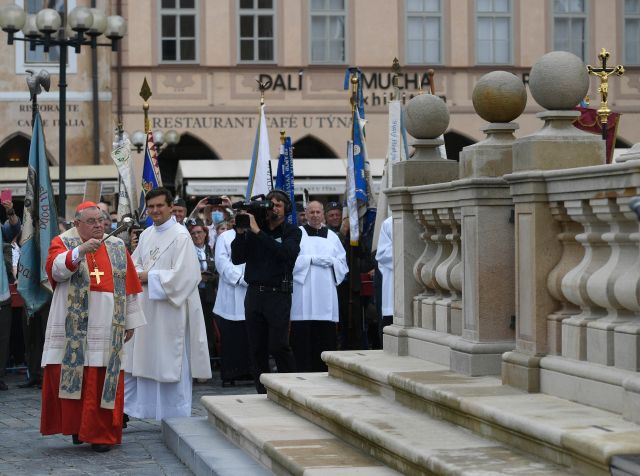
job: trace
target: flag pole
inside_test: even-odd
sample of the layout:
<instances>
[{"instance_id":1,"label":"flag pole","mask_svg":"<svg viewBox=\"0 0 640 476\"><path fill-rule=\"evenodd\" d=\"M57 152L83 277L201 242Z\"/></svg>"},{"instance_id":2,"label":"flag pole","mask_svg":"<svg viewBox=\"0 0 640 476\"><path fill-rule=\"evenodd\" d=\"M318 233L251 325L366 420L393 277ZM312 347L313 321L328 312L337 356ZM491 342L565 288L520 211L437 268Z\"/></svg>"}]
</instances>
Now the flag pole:
<instances>
[{"instance_id":1,"label":"flag pole","mask_svg":"<svg viewBox=\"0 0 640 476\"><path fill-rule=\"evenodd\" d=\"M359 278L359 273L356 273L354 262L354 256L357 250L358 244L354 245L349 235L350 250L349 263L349 294L348 317L348 337L352 335L355 302L354 297L355 279ZM355 137L355 127L359 127L355 115L357 104L357 94L358 80L356 72L352 72L350 76L351 90L351 98L350 96L352 121L350 147L353 149ZM347 205L347 210L351 213L348 204L348 189L345 194ZM349 166L346 171L349 173ZM355 344L353 348L358 348ZM351 235L351 230L349 234Z\"/></svg>"}]
</instances>

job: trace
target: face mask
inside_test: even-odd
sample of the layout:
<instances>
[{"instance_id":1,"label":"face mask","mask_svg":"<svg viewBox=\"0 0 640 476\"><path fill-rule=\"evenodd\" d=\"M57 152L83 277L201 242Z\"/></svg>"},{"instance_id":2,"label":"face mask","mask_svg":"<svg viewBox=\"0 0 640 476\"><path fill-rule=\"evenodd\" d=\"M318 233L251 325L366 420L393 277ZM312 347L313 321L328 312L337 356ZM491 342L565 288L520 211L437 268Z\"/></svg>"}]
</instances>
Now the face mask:
<instances>
[{"instance_id":1,"label":"face mask","mask_svg":"<svg viewBox=\"0 0 640 476\"><path fill-rule=\"evenodd\" d=\"M215 211L211 212L211 218L214 224L217 224L223 221L224 220L224 216L223 212L219 211Z\"/></svg>"},{"instance_id":2,"label":"face mask","mask_svg":"<svg viewBox=\"0 0 640 476\"><path fill-rule=\"evenodd\" d=\"M113 223L112 221L111 226L111 230L115 230L117 227L117 223Z\"/></svg>"}]
</instances>

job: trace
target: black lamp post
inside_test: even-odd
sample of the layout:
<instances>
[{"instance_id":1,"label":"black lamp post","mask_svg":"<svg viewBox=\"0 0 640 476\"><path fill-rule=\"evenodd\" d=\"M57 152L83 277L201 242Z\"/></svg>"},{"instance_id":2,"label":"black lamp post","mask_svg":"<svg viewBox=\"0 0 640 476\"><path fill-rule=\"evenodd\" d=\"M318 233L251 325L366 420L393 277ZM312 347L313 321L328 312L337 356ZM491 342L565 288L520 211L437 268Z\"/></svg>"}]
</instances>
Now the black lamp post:
<instances>
[{"instance_id":1,"label":"black lamp post","mask_svg":"<svg viewBox=\"0 0 640 476\"><path fill-rule=\"evenodd\" d=\"M80 53L82 46L90 46L93 50L99 46L110 46L113 52L118 50L118 42L126 33L126 21L120 16L107 16L100 9L76 7L68 14L66 27L62 29L62 23L59 13L53 9L44 9L35 14L26 14L23 8L16 5L9 5L0 9L0 26L8 35L8 44L12 45L16 41L22 41L29 44L30 50L34 51L38 45L42 45L46 53L53 46L60 46L59 64L59 214L64 217L66 205L66 73L68 47L73 48L76 54ZM111 41L107 43L98 43L98 37L103 35ZM24 38L14 37L20 29L24 33Z\"/></svg>"}]
</instances>

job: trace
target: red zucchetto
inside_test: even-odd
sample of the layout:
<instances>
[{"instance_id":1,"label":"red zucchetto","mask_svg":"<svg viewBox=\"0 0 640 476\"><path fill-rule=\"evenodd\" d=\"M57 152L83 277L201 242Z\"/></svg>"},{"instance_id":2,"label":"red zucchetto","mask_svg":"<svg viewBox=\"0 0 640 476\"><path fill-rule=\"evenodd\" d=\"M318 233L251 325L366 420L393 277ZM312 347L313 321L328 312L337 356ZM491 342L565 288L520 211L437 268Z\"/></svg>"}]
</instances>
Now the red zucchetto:
<instances>
[{"instance_id":1,"label":"red zucchetto","mask_svg":"<svg viewBox=\"0 0 640 476\"><path fill-rule=\"evenodd\" d=\"M76 208L76 213L78 213L88 208L97 207L97 204L94 202L89 201L79 204Z\"/></svg>"}]
</instances>

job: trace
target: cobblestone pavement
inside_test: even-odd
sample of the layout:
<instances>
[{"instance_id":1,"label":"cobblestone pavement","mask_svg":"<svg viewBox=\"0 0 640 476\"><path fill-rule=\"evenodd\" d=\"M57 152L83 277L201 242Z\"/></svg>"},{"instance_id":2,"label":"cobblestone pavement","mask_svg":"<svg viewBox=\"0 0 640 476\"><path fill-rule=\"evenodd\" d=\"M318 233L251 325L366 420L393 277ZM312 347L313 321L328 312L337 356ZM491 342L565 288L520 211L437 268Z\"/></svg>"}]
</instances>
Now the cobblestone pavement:
<instances>
[{"instance_id":1,"label":"cobblestone pavement","mask_svg":"<svg viewBox=\"0 0 640 476\"><path fill-rule=\"evenodd\" d=\"M92 451L89 445L72 446L69 436L56 435L44 437L39 433L40 405L40 391L36 389L20 389L16 386L24 381L24 374L9 374L5 380L9 387L9 391L0 391L0 475L50 475L54 474L75 475L166 475L176 476L193 474L164 444L161 438L160 423L152 420L131 420L127 429L123 431L122 445L114 447L110 452L100 454ZM203 384L194 384L193 416L205 416L206 412L200 403L200 397L206 395L255 394L252 382L242 382L235 387L222 389L218 371L212 380Z\"/></svg>"}]
</instances>

